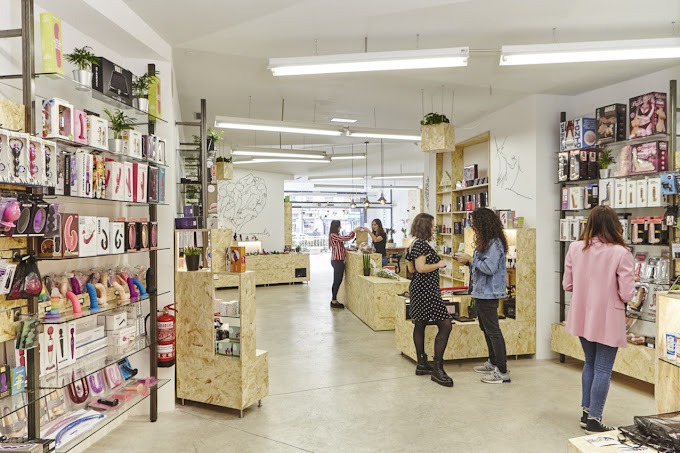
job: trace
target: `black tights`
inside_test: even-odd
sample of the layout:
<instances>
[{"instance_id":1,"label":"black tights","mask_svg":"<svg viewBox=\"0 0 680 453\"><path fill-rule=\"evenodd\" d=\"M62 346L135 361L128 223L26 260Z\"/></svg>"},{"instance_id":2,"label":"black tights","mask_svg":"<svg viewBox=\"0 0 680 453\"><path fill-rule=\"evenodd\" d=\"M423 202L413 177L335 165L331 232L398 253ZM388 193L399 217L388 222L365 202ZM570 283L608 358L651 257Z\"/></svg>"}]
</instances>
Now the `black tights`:
<instances>
[{"instance_id":1,"label":"black tights","mask_svg":"<svg viewBox=\"0 0 680 453\"><path fill-rule=\"evenodd\" d=\"M445 351L452 328L452 324L450 319L437 321L435 323L438 327L438 332L435 338L434 345L434 356L435 360L443 360L444 351ZM418 356L425 354L425 328L429 323L426 321L414 321L415 326L413 334L413 338L416 350Z\"/></svg>"}]
</instances>

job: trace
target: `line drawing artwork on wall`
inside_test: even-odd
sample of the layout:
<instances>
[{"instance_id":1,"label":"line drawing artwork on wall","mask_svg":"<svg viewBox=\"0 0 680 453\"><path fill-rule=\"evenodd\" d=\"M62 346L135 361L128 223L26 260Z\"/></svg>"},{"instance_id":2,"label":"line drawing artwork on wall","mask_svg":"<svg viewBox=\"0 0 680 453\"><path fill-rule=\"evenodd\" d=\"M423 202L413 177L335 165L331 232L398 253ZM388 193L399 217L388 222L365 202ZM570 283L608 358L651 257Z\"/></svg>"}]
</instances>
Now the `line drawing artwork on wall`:
<instances>
[{"instance_id":1,"label":"line drawing artwork on wall","mask_svg":"<svg viewBox=\"0 0 680 453\"><path fill-rule=\"evenodd\" d=\"M225 220L231 224L235 231L241 231L245 225L257 218L264 209L267 203L267 186L265 180L252 174L248 174L235 181L220 181L218 185L218 213L219 219Z\"/></svg>"},{"instance_id":2,"label":"line drawing artwork on wall","mask_svg":"<svg viewBox=\"0 0 680 453\"><path fill-rule=\"evenodd\" d=\"M520 174L523 173L519 156L513 153L510 153L505 150L505 147L508 136L505 136L499 147L498 139L494 136L494 141L496 149L496 154L498 161L498 174L496 178L496 185L500 188L512 192L518 196L530 200L534 197L520 192L518 186Z\"/></svg>"}]
</instances>

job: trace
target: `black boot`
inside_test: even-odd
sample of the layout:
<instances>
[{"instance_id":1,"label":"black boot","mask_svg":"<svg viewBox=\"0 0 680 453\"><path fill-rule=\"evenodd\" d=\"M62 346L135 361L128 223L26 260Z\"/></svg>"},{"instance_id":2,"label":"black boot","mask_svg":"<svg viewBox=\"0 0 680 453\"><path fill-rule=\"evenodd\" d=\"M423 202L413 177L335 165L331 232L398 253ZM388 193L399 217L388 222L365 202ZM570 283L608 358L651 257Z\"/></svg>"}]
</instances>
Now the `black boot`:
<instances>
[{"instance_id":1,"label":"black boot","mask_svg":"<svg viewBox=\"0 0 680 453\"><path fill-rule=\"evenodd\" d=\"M418 363L416 369L416 375L430 375L433 371L433 367L428 363L426 354L418 354Z\"/></svg>"},{"instance_id":2,"label":"black boot","mask_svg":"<svg viewBox=\"0 0 680 453\"><path fill-rule=\"evenodd\" d=\"M434 370L432 371L431 380L441 385L448 387L453 387L454 384L452 379L448 376L443 367L443 360L435 358L434 366Z\"/></svg>"}]
</instances>

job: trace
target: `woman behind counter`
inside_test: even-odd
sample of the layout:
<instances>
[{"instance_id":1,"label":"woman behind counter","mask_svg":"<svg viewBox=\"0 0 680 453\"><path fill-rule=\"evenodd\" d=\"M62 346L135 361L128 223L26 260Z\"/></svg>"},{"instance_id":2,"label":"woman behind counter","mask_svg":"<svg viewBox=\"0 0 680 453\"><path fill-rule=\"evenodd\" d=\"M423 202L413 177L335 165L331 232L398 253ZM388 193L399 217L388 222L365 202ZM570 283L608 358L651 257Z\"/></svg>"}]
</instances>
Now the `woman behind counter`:
<instances>
[{"instance_id":1,"label":"woman behind counter","mask_svg":"<svg viewBox=\"0 0 680 453\"><path fill-rule=\"evenodd\" d=\"M329 243L331 250L331 264L334 270L334 279L332 289L332 299L330 304L331 308L344 308L344 304L337 301L337 295L344 276L345 266L345 260L346 254L344 242L352 240L355 236L357 231L363 228L358 227L348 235L344 236L340 236L340 220L332 220L329 232Z\"/></svg>"},{"instance_id":2,"label":"woman behind counter","mask_svg":"<svg viewBox=\"0 0 680 453\"><path fill-rule=\"evenodd\" d=\"M382 265L384 266L388 264L386 249L387 235L383 227L381 220L376 218L372 222L370 230L367 230L372 239L375 252L381 254L382 258Z\"/></svg>"}]
</instances>

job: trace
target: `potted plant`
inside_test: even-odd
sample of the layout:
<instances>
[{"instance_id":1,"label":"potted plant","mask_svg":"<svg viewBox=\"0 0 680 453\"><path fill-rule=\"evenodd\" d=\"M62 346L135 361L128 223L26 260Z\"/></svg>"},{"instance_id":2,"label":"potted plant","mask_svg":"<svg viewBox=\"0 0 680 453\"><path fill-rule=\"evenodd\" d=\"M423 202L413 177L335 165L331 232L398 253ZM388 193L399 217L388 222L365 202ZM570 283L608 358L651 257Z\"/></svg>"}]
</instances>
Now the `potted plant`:
<instances>
[{"instance_id":1,"label":"potted plant","mask_svg":"<svg viewBox=\"0 0 680 453\"><path fill-rule=\"evenodd\" d=\"M387 228L389 229L386 229L386 232L389 236L389 240L388 238L386 246L391 247L395 247L396 244L395 244L393 236L395 232L395 229L391 228Z\"/></svg>"},{"instance_id":2,"label":"potted plant","mask_svg":"<svg viewBox=\"0 0 680 453\"><path fill-rule=\"evenodd\" d=\"M363 272L364 276L370 276L371 272L371 255L367 253L364 253L362 257L363 261Z\"/></svg>"},{"instance_id":3,"label":"potted plant","mask_svg":"<svg viewBox=\"0 0 680 453\"><path fill-rule=\"evenodd\" d=\"M139 77L133 76L132 86L133 96L133 107L138 109L144 112L148 112L148 90L153 78L159 73L155 72L153 73L146 73Z\"/></svg>"},{"instance_id":4,"label":"potted plant","mask_svg":"<svg viewBox=\"0 0 680 453\"><path fill-rule=\"evenodd\" d=\"M600 171L600 178L604 179L610 177L611 170L609 166L616 163L616 161L612 154L612 149L607 149L599 153L598 162L600 168L599 173Z\"/></svg>"},{"instance_id":5,"label":"potted plant","mask_svg":"<svg viewBox=\"0 0 680 453\"><path fill-rule=\"evenodd\" d=\"M405 247L411 246L410 245L411 241L412 240L408 238L407 231L407 229L408 228L404 227L400 229L403 235L402 242L402 246Z\"/></svg>"},{"instance_id":6,"label":"potted plant","mask_svg":"<svg viewBox=\"0 0 680 453\"><path fill-rule=\"evenodd\" d=\"M196 271L199 269L199 265L202 252L202 248L184 247L184 252L187 269L189 271Z\"/></svg>"},{"instance_id":7,"label":"potted plant","mask_svg":"<svg viewBox=\"0 0 680 453\"><path fill-rule=\"evenodd\" d=\"M107 115L109 117L110 127L113 132L113 138L109 140L109 151L113 153L122 154L123 150L123 142L122 137L123 131L133 129L136 124L135 119L126 115L122 110L116 110L115 113L111 113L108 109L104 109L104 111Z\"/></svg>"},{"instance_id":8,"label":"potted plant","mask_svg":"<svg viewBox=\"0 0 680 453\"><path fill-rule=\"evenodd\" d=\"M232 157L220 156L216 158L216 176L217 180L229 180L233 179L233 168Z\"/></svg>"},{"instance_id":9,"label":"potted plant","mask_svg":"<svg viewBox=\"0 0 680 453\"><path fill-rule=\"evenodd\" d=\"M65 57L67 61L75 65L79 69L73 70L74 79L78 84L90 88L92 81L92 73L91 68L93 63L97 63L98 59L94 54L89 46L85 46L81 48L75 48L72 53L66 54Z\"/></svg>"},{"instance_id":10,"label":"potted plant","mask_svg":"<svg viewBox=\"0 0 680 453\"><path fill-rule=\"evenodd\" d=\"M222 140L224 131L217 131L210 126L207 131L207 151L215 151L215 145ZM201 143L200 141L200 137L196 135L193 135L193 142L200 148Z\"/></svg>"},{"instance_id":11,"label":"potted plant","mask_svg":"<svg viewBox=\"0 0 680 453\"><path fill-rule=\"evenodd\" d=\"M426 152L446 150L451 151L455 149L455 138L454 127L445 115L432 112L425 115L420 122L421 126L421 150Z\"/></svg>"}]
</instances>

